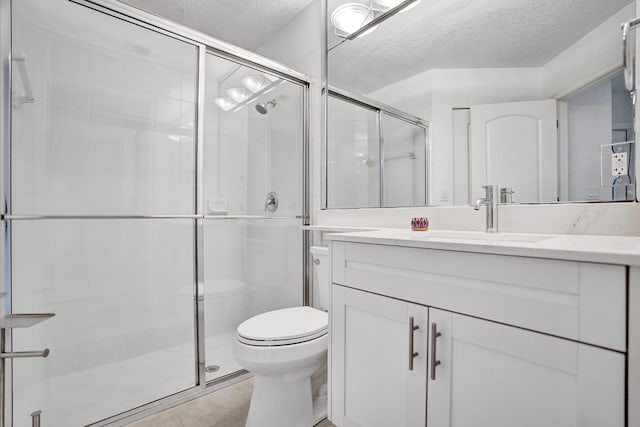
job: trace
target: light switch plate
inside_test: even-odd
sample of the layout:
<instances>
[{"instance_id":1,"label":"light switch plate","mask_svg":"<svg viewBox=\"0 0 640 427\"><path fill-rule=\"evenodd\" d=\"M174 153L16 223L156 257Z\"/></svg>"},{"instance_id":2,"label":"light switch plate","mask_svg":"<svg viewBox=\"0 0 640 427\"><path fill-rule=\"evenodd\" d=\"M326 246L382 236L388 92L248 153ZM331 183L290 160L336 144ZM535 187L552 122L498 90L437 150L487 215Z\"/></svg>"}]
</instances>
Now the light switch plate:
<instances>
[{"instance_id":1,"label":"light switch plate","mask_svg":"<svg viewBox=\"0 0 640 427\"><path fill-rule=\"evenodd\" d=\"M612 176L616 176L628 175L628 153L624 152L619 152L621 153L616 153L612 154Z\"/></svg>"}]
</instances>

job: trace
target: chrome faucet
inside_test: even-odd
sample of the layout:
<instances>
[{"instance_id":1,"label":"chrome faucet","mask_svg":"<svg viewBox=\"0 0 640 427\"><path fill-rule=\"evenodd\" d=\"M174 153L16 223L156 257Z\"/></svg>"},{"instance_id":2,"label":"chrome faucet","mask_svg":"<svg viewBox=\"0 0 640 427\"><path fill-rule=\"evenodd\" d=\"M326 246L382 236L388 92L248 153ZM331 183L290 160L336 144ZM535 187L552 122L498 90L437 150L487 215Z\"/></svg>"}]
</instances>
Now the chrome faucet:
<instances>
[{"instance_id":1,"label":"chrome faucet","mask_svg":"<svg viewBox=\"0 0 640 427\"><path fill-rule=\"evenodd\" d=\"M482 186L486 192L485 198L476 200L474 204L474 210L479 211L482 205L485 205L486 209L486 233L498 233L498 212L497 208L498 200L498 185L485 185L487 186Z\"/></svg>"}]
</instances>

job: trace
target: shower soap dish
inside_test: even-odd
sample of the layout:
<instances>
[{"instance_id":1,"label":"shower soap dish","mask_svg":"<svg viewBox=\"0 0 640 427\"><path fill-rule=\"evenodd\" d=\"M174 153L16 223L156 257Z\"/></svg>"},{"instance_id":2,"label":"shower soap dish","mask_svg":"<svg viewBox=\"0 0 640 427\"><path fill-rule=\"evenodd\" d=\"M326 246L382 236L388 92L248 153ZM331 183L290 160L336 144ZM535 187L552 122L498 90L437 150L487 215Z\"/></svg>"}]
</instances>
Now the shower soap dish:
<instances>
[{"instance_id":1,"label":"shower soap dish","mask_svg":"<svg viewBox=\"0 0 640 427\"><path fill-rule=\"evenodd\" d=\"M411 229L414 231L427 231L429 227L429 222L427 217L414 217L411 221Z\"/></svg>"},{"instance_id":2,"label":"shower soap dish","mask_svg":"<svg viewBox=\"0 0 640 427\"><path fill-rule=\"evenodd\" d=\"M0 329L11 328L27 328L46 320L55 316L55 313L37 313L33 314L8 314L3 317L0 317Z\"/></svg>"}]
</instances>

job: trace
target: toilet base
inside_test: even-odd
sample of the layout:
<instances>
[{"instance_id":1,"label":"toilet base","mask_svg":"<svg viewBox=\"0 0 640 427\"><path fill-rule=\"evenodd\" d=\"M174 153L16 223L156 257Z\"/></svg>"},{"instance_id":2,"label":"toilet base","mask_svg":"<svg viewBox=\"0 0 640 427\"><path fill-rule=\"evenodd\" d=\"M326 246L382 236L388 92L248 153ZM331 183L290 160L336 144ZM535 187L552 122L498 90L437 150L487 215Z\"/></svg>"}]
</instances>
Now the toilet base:
<instances>
[{"instance_id":1,"label":"toilet base","mask_svg":"<svg viewBox=\"0 0 640 427\"><path fill-rule=\"evenodd\" d=\"M254 387L251 399L248 417L246 423L246 427L294 427L313 426L316 422L314 416L310 376L290 381L285 376L271 376L255 375Z\"/></svg>"}]
</instances>

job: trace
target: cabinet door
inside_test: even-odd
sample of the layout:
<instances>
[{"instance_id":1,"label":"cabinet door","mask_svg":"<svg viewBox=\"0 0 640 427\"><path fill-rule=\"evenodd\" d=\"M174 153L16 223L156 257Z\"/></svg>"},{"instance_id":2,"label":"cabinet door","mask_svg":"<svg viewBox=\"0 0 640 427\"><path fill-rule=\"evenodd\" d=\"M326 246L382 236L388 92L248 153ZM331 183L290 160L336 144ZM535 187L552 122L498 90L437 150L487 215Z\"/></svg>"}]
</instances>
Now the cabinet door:
<instances>
[{"instance_id":1,"label":"cabinet door","mask_svg":"<svg viewBox=\"0 0 640 427\"><path fill-rule=\"evenodd\" d=\"M331 315L331 420L340 427L358 426L367 427L378 427L424 426L425 422L428 308L377 295L333 285ZM417 354L413 359L413 370L409 369L411 337L413 340L413 349ZM410 333L410 318L418 328Z\"/></svg>"},{"instance_id":2,"label":"cabinet door","mask_svg":"<svg viewBox=\"0 0 640 427\"><path fill-rule=\"evenodd\" d=\"M581 427L624 426L625 376L625 358L624 354L488 321L434 309L429 309L430 327L435 324L439 335L429 349L430 369L435 359L441 362L435 366L435 379L430 374L427 410L429 426L438 427L450 426L461 427L566 427L577 426Z\"/></svg>"}]
</instances>

